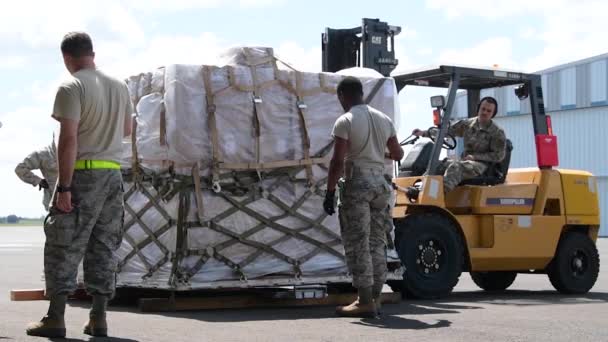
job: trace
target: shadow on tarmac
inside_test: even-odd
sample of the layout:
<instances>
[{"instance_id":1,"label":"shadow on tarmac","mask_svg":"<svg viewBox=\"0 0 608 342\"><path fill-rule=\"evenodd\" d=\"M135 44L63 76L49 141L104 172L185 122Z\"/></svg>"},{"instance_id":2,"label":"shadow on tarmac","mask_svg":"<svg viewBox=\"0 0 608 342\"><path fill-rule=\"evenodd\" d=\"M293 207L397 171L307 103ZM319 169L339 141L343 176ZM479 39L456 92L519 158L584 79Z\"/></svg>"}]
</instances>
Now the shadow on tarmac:
<instances>
[{"instance_id":1,"label":"shadow on tarmac","mask_svg":"<svg viewBox=\"0 0 608 342\"><path fill-rule=\"evenodd\" d=\"M458 314L463 311L484 309L489 305L514 306L522 306L582 304L595 304L608 302L608 293L593 292L583 295L565 295L552 291L540 291L509 290L498 293L490 293L482 291L455 292L445 298L434 300L422 300L406 299L398 304L390 304L384 305L382 315L375 319L364 319L351 323L355 324L386 329L410 329L415 330L451 327L451 321L443 319L431 324L413 319L401 317L405 315L420 316L418 315ZM143 315L152 314L175 318L190 319L216 323L289 320L301 320L337 318L334 312L334 308L330 306L229 309L145 313L141 313L135 304L137 299L132 296L118 300L113 300L110 311L129 312ZM89 301L77 300L71 301L69 305L86 308L90 306ZM124 339L108 339L108 341L133 341Z\"/></svg>"}]
</instances>

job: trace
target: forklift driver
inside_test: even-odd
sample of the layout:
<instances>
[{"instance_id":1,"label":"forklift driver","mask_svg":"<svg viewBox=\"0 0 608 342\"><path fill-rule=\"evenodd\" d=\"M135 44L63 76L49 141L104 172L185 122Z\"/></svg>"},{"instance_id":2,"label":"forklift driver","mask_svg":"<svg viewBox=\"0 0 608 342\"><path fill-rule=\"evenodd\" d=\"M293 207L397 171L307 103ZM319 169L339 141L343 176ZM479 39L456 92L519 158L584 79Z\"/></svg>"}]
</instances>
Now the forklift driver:
<instances>
[{"instance_id":1,"label":"forklift driver","mask_svg":"<svg viewBox=\"0 0 608 342\"><path fill-rule=\"evenodd\" d=\"M477 109L477 117L460 120L448 129L448 133L454 136L463 137L464 141L464 149L461 160L445 160L438 166L439 173L444 173L444 191L446 194L452 190L463 181L483 175L490 164L499 163L504 159L506 151L506 137L503 130L494 123L492 119L497 115L497 101L492 97L483 97L479 103ZM415 129L412 134L418 136L428 137L428 131L423 131L419 129Z\"/></svg>"}]
</instances>

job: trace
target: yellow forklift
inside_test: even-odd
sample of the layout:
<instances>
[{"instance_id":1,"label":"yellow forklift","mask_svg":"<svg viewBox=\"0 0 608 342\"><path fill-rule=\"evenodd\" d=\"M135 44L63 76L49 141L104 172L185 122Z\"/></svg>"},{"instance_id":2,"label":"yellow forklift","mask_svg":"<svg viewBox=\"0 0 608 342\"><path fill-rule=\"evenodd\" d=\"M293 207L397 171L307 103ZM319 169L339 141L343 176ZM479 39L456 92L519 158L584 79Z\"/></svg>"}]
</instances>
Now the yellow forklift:
<instances>
[{"instance_id":1,"label":"yellow forklift","mask_svg":"<svg viewBox=\"0 0 608 342\"><path fill-rule=\"evenodd\" d=\"M401 145L414 145L397 169L393 180L397 199L393 212L395 231L395 246L404 270L403 280L394 280L387 282L392 288L411 298L437 298L449 294L457 283L462 272L469 272L474 282L486 291L503 291L513 283L518 273L547 274L553 286L561 293L579 294L588 292L596 282L599 271L599 257L596 245L600 222L597 184L592 174L584 171L558 169L557 137L552 133L550 117L545 114L540 75L491 69L478 69L445 65L416 72L396 74L392 72L398 63L394 54L394 38L402 29L374 19L363 19L362 26L344 30L327 29L323 36L323 71L336 71L346 67L361 66L375 69L387 77L393 77L400 91L406 86L447 88L447 96L432 96L431 101L435 124L429 131L432 141L424 143L416 137L405 139ZM538 167L519 169L509 169L512 144L508 140L506 156L502 162L488 167L484 175L464 182L445 196L443 189L443 177L438 171L442 148L455 149L457 140L447 134L458 90L467 90L468 116L475 117L481 89L518 85L514 92L519 98L530 102L535 144Z\"/></svg>"},{"instance_id":2,"label":"yellow forklift","mask_svg":"<svg viewBox=\"0 0 608 342\"><path fill-rule=\"evenodd\" d=\"M447 88L447 96L431 96L435 125L429 129L432 142L416 144L405 158L394 181L397 194L393 215L395 227L395 245L405 270L404 281L390 284L413 298L438 298L451 292L463 271L469 271L473 280L480 288L489 291L500 291L510 287L518 273L547 274L553 286L562 293L586 293L593 287L599 272L599 258L596 244L600 222L597 185L594 177L587 171L555 169L558 163L557 138L552 133L550 117L545 114L540 75L490 69L480 69L452 66L441 66L416 72L393 75L400 90L409 85ZM445 196L443 189L443 176L437 172L442 148L452 149L456 148L456 140L447 134L458 90L467 90L468 116L475 116L481 89L520 85L514 90L520 100L529 100L535 138L538 168L509 169L512 144L508 140L506 155L502 162L489 166L482 177L465 181ZM403 146L415 143L417 138L411 137L402 142Z\"/></svg>"}]
</instances>

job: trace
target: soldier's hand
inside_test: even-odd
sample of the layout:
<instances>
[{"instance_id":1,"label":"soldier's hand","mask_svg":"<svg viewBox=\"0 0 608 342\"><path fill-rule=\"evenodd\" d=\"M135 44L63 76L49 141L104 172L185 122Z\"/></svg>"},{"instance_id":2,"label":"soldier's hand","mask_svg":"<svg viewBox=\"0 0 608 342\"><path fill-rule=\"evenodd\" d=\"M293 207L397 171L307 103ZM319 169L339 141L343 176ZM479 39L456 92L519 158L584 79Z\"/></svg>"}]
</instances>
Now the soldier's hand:
<instances>
[{"instance_id":1,"label":"soldier's hand","mask_svg":"<svg viewBox=\"0 0 608 342\"><path fill-rule=\"evenodd\" d=\"M49 189L49 185L46 179L42 179L39 183L38 185L39 189L39 191L43 189Z\"/></svg>"},{"instance_id":2,"label":"soldier's hand","mask_svg":"<svg viewBox=\"0 0 608 342\"><path fill-rule=\"evenodd\" d=\"M70 213L73 209L71 197L71 192L57 192L56 194L57 198L56 207L61 211L65 213Z\"/></svg>"},{"instance_id":3,"label":"soldier's hand","mask_svg":"<svg viewBox=\"0 0 608 342\"><path fill-rule=\"evenodd\" d=\"M424 133L425 132L417 128L412 131L412 135L418 136L419 137L423 135Z\"/></svg>"},{"instance_id":4,"label":"soldier's hand","mask_svg":"<svg viewBox=\"0 0 608 342\"><path fill-rule=\"evenodd\" d=\"M462 159L466 160L470 160L470 161L474 160L474 159L472 155L467 155Z\"/></svg>"},{"instance_id":5,"label":"soldier's hand","mask_svg":"<svg viewBox=\"0 0 608 342\"><path fill-rule=\"evenodd\" d=\"M327 190L323 204L324 211L330 216L334 214L335 212L334 204L335 190L331 191Z\"/></svg>"}]
</instances>

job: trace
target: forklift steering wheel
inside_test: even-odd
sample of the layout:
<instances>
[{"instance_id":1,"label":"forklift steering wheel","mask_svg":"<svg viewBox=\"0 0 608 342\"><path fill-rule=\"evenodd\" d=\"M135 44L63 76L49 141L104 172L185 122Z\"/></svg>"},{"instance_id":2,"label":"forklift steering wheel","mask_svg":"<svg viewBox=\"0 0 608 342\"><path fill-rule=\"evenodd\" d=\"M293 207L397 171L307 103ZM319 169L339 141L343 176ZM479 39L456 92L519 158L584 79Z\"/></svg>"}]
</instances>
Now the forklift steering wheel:
<instances>
[{"instance_id":1,"label":"forklift steering wheel","mask_svg":"<svg viewBox=\"0 0 608 342\"><path fill-rule=\"evenodd\" d=\"M457 143L454 137L448 133L447 132L445 138L444 136L442 147L449 150L453 150L457 147ZM439 132L439 128L435 126L434 126L432 127L431 127L427 130L429 138L435 143L436 138Z\"/></svg>"},{"instance_id":2,"label":"forklift steering wheel","mask_svg":"<svg viewBox=\"0 0 608 342\"><path fill-rule=\"evenodd\" d=\"M416 143L416 142L419 138L418 136L414 135L410 135L410 136L406 138L402 141L400 142L400 146L412 145Z\"/></svg>"}]
</instances>

